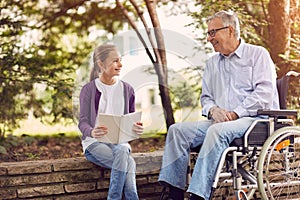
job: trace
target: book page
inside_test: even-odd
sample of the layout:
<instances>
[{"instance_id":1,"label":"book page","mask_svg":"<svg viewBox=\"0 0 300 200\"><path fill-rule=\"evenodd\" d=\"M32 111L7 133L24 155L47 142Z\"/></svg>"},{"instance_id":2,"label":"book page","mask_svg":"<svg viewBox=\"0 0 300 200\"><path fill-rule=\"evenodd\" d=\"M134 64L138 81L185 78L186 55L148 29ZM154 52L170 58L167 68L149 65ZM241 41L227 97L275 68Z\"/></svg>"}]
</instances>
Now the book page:
<instances>
[{"instance_id":1,"label":"book page","mask_svg":"<svg viewBox=\"0 0 300 200\"><path fill-rule=\"evenodd\" d=\"M108 133L104 136L100 138L97 138L98 141L101 142L117 144L119 140L120 124L121 116L110 115L106 114L99 114L97 117L96 121L96 125L101 126L106 126L108 129Z\"/></svg>"},{"instance_id":2,"label":"book page","mask_svg":"<svg viewBox=\"0 0 300 200\"><path fill-rule=\"evenodd\" d=\"M121 122L120 130L119 143L124 143L135 139L139 137L141 135L136 134L132 129L133 129L133 125L137 122L141 121L141 118L142 112L133 112L135 113L131 113L124 115L121 116Z\"/></svg>"},{"instance_id":3,"label":"book page","mask_svg":"<svg viewBox=\"0 0 300 200\"><path fill-rule=\"evenodd\" d=\"M142 112L134 112L136 113L131 113L124 115L116 115L104 114L102 113L98 114L96 121L96 126L104 126L108 128L108 133L104 136L100 138L96 138L99 142L110 143L114 144L123 143L133 140L139 137L139 135L132 131L133 127L133 124L140 121L141 119Z\"/></svg>"}]
</instances>

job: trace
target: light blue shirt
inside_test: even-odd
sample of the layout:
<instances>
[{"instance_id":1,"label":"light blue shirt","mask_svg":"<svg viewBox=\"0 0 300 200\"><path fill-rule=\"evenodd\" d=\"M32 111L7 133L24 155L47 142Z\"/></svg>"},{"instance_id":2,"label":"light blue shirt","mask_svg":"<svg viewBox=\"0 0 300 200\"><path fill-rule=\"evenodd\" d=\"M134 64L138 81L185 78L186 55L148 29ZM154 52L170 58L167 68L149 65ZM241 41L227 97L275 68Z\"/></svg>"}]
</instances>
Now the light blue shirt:
<instances>
[{"instance_id":1,"label":"light blue shirt","mask_svg":"<svg viewBox=\"0 0 300 200\"><path fill-rule=\"evenodd\" d=\"M202 92L201 96L202 114L206 117L211 107L216 106L230 111L234 111L239 117L252 116L256 115L258 109L279 109L279 104L278 95L276 87L276 75L275 66L268 52L265 48L245 43L242 40L236 51L227 56L225 56L219 53L211 57L207 62L202 81Z\"/></svg>"}]
</instances>

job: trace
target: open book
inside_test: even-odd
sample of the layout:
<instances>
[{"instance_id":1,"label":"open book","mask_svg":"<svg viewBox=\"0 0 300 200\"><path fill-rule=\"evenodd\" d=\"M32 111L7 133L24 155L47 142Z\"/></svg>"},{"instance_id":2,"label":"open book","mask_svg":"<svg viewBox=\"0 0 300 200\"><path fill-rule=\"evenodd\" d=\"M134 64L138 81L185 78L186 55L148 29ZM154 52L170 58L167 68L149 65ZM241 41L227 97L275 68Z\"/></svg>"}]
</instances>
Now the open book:
<instances>
[{"instance_id":1,"label":"open book","mask_svg":"<svg viewBox=\"0 0 300 200\"><path fill-rule=\"evenodd\" d=\"M104 136L100 138L97 138L99 142L112 143L114 144L123 143L133 140L139 137L139 135L132 131L133 127L133 124L140 121L141 119L142 112L133 112L135 113L131 113L124 115L118 115L102 114L98 114L96 121L96 126L106 126L108 129L108 133Z\"/></svg>"}]
</instances>

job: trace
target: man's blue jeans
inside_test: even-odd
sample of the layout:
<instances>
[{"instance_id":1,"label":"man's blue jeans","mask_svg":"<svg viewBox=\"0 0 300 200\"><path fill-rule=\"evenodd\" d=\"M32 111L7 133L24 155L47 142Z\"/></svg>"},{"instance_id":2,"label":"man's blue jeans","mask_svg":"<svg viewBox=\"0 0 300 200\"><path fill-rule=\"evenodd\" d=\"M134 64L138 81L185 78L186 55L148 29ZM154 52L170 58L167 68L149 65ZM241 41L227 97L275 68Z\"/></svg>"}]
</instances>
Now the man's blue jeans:
<instances>
[{"instance_id":1,"label":"man's blue jeans","mask_svg":"<svg viewBox=\"0 0 300 200\"><path fill-rule=\"evenodd\" d=\"M234 121L219 123L214 123L210 120L207 120L195 122L189 122L177 123L170 126L166 140L165 148L163 158L162 166L159 177L159 181L163 181L168 183L173 186L184 190L186 185L186 178L187 168L190 150L190 147L195 147L202 144L193 173L189 187L187 191L193 193L206 199L209 199L212 185L216 170L220 159L223 152L235 138L239 138L242 137L251 124L256 118L245 117Z\"/></svg>"},{"instance_id":2,"label":"man's blue jeans","mask_svg":"<svg viewBox=\"0 0 300 200\"><path fill-rule=\"evenodd\" d=\"M85 154L86 158L91 162L95 163L95 164L106 168L111 169L111 173L109 190L107 200L121 200L123 192L124 190L124 195L126 200L139 200L137 192L135 174L136 169L136 165L134 160L130 153L130 149L125 145L119 145L96 142L87 147Z\"/></svg>"}]
</instances>

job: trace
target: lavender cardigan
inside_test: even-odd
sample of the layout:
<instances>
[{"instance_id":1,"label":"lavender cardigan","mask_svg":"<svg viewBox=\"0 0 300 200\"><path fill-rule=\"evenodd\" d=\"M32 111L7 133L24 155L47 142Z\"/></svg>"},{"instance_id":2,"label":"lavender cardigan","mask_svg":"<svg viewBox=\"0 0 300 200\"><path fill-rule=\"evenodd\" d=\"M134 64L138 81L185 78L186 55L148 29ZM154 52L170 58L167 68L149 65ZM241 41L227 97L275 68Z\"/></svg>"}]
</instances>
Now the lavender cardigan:
<instances>
[{"instance_id":1,"label":"lavender cardigan","mask_svg":"<svg viewBox=\"0 0 300 200\"><path fill-rule=\"evenodd\" d=\"M82 134L82 139L84 140L87 136L91 137L91 132L95 125L96 116L98 112L98 108L100 97L101 99L101 94L97 89L96 87L95 80L93 80L82 87L80 94L80 117L78 126ZM134 90L131 85L123 81L120 81L123 83L124 93L124 104L125 102L124 110L124 114L126 114L131 113L135 111L135 97Z\"/></svg>"}]
</instances>

